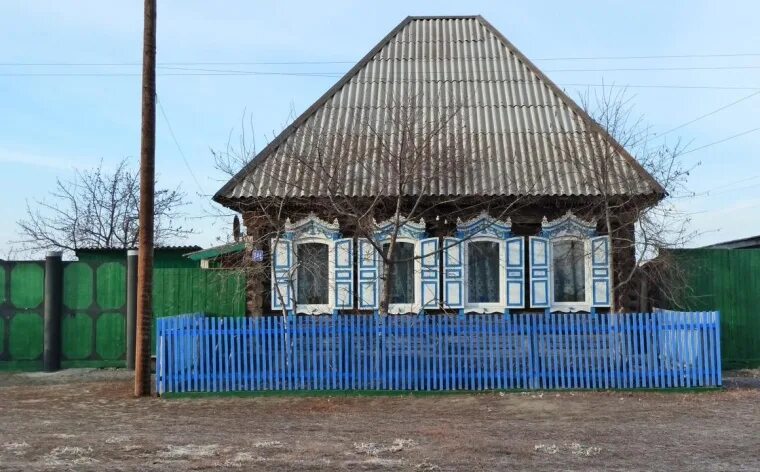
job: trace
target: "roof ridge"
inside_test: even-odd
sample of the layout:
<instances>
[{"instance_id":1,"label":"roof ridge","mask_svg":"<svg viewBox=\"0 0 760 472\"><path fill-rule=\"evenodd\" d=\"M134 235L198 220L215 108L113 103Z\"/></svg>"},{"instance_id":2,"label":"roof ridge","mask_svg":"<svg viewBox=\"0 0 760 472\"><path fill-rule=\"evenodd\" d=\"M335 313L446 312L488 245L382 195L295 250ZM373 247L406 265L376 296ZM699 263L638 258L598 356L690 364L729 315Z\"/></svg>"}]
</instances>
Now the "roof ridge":
<instances>
[{"instance_id":1,"label":"roof ridge","mask_svg":"<svg viewBox=\"0 0 760 472\"><path fill-rule=\"evenodd\" d=\"M424 15L411 15L406 18L412 21L421 20L431 20L450 19L454 20L463 19L479 19L483 17L479 15L432 15L428 16Z\"/></svg>"}]
</instances>

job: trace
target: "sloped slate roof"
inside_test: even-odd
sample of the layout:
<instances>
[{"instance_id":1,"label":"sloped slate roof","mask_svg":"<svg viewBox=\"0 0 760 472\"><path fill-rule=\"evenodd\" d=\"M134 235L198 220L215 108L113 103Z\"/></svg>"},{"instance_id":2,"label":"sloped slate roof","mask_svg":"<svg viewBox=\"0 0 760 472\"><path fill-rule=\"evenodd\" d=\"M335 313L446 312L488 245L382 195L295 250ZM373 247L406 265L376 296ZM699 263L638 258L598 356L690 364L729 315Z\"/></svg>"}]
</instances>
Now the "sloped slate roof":
<instances>
[{"instance_id":1,"label":"sloped slate roof","mask_svg":"<svg viewBox=\"0 0 760 472\"><path fill-rule=\"evenodd\" d=\"M593 185L595 163L581 161L601 154L592 152L590 146L612 146L616 151L609 168L611 193L629 195L664 194L663 188L576 104L481 16L465 17L408 17L392 31L339 81L266 147L215 195L215 200L227 203L240 199L274 196L317 197L335 193L351 196L395 195L396 191L386 178L388 161L368 159L366 154L353 158L364 162L353 162L351 152L322 153L320 165L335 169L334 181L319 177L303 158L293 159L292 149L308 155L308 146L315 146L313 134L303 130L347 130L357 126L372 126L375 132L385 134L395 132L382 116L396 97L427 96L427 101L416 102L423 116L441 115L455 103L458 108L454 132L469 144L467 165L455 173L434 173L437 163L416 167L421 182L426 182L423 192L432 195L596 195L598 186ZM372 133L364 133L366 143L354 142L352 149L371 149ZM417 194L421 189L409 188L404 193Z\"/></svg>"}]
</instances>

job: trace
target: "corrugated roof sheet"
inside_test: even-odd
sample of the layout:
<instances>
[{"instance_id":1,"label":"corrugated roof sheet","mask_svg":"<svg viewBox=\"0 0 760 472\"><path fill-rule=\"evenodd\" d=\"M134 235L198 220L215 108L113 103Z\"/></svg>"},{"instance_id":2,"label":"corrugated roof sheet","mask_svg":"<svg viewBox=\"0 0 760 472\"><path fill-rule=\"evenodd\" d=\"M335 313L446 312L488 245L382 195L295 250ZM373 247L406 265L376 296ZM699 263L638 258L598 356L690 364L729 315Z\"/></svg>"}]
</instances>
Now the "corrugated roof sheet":
<instances>
[{"instance_id":1,"label":"corrugated roof sheet","mask_svg":"<svg viewBox=\"0 0 760 472\"><path fill-rule=\"evenodd\" d=\"M392 117L399 107L414 107L413 113L419 123L447 123L436 137L437 145L424 164L405 170L417 174L403 190L404 194L456 195L594 195L599 193L595 180L599 167L593 147L608 146L617 151L609 162L610 194L663 194L663 188L626 152L603 131L583 111L482 17L471 17L409 17L401 23L331 89L287 128L214 196L219 201L272 196L314 197L338 193L350 196L396 195L398 178L391 162L377 149L378 136L383 136L383 145L399 143L400 126L395 126ZM460 158L455 157L454 145L467 151ZM456 167L446 162L458 159Z\"/></svg>"},{"instance_id":2,"label":"corrugated roof sheet","mask_svg":"<svg viewBox=\"0 0 760 472\"><path fill-rule=\"evenodd\" d=\"M241 251L245 250L245 242L233 242L209 248L183 254L183 256L193 260L198 260L209 259L228 254L241 252Z\"/></svg>"}]
</instances>

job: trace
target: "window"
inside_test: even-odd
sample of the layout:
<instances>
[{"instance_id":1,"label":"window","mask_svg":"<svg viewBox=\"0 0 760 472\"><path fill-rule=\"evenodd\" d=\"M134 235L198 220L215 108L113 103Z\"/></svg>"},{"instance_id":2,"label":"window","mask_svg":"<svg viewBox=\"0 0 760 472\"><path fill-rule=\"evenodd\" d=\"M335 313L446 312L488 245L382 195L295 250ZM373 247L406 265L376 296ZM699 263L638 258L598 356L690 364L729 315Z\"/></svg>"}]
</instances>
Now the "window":
<instances>
[{"instance_id":1,"label":"window","mask_svg":"<svg viewBox=\"0 0 760 472\"><path fill-rule=\"evenodd\" d=\"M424 243L430 243L430 239L425 239L425 224L423 219L418 222L401 218L400 222L390 219L378 224L374 233L373 241L359 241L360 260L357 271L359 276L358 298L360 309L375 309L379 307L384 281L390 280L388 307L389 313L395 314L420 312L423 301L423 285L421 255L421 248ZM395 241L393 258L394 262L388 268L394 272L386 278L383 273L384 267L381 251L386 255L395 232ZM435 259L435 268L426 272L428 277L433 279L434 289L437 288L437 259ZM437 303L437 295L433 294L432 301Z\"/></svg>"},{"instance_id":2,"label":"window","mask_svg":"<svg viewBox=\"0 0 760 472\"><path fill-rule=\"evenodd\" d=\"M500 264L499 243L491 241L474 241L468 243L468 255L467 272L468 276L467 293L467 303L500 303Z\"/></svg>"},{"instance_id":3,"label":"window","mask_svg":"<svg viewBox=\"0 0 760 472\"><path fill-rule=\"evenodd\" d=\"M523 253L524 243L522 237L512 235L510 218L503 221L493 218L486 211L466 221L457 220L457 229L455 237L444 238L443 277L443 306L447 308L460 309L466 312L491 313L524 307L524 262Z\"/></svg>"},{"instance_id":4,"label":"window","mask_svg":"<svg viewBox=\"0 0 760 472\"><path fill-rule=\"evenodd\" d=\"M586 302L586 254L584 241L576 239L566 239L553 242L552 255L553 274L554 302Z\"/></svg>"},{"instance_id":5,"label":"window","mask_svg":"<svg viewBox=\"0 0 760 472\"><path fill-rule=\"evenodd\" d=\"M557 311L587 311L595 307L610 307L611 293L610 280L611 272L609 255L611 244L609 236L596 234L596 222L583 220L569 213L551 222L544 218L540 235L530 237L530 284L531 306L535 308L546 308Z\"/></svg>"},{"instance_id":6,"label":"window","mask_svg":"<svg viewBox=\"0 0 760 472\"><path fill-rule=\"evenodd\" d=\"M392 283L389 302L391 304L410 304L414 303L414 244L407 242L397 242L394 249L394 254L392 258L394 262L391 266L391 274L390 279ZM384 244L383 249L387 254L390 244Z\"/></svg>"},{"instance_id":7,"label":"window","mask_svg":"<svg viewBox=\"0 0 760 472\"><path fill-rule=\"evenodd\" d=\"M302 243L297 245L297 252L296 256L298 265L297 269L296 298L296 304L315 305L327 305L329 302L329 295L330 291L329 286L329 248L327 244L317 243Z\"/></svg>"},{"instance_id":8,"label":"window","mask_svg":"<svg viewBox=\"0 0 760 472\"><path fill-rule=\"evenodd\" d=\"M352 239L340 238L337 221L330 223L320 220L315 214L311 214L293 224L287 219L282 234L271 241L272 261L271 305L273 310L287 310L307 314L330 313L335 309L352 308L353 290Z\"/></svg>"}]
</instances>

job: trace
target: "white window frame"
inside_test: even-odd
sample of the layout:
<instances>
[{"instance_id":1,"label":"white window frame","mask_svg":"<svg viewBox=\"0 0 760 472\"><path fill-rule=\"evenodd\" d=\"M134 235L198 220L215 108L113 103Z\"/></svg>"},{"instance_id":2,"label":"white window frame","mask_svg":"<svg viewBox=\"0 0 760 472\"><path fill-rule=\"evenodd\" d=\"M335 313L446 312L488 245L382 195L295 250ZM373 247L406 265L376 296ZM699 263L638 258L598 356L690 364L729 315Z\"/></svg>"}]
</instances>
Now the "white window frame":
<instances>
[{"instance_id":1,"label":"white window frame","mask_svg":"<svg viewBox=\"0 0 760 472\"><path fill-rule=\"evenodd\" d=\"M293 242L293 246L294 262L296 266L293 277L294 303L296 313L311 314L327 314L333 312L335 305L334 289L335 283L335 274L334 270L335 260L335 247L334 240L325 237L313 236L297 237ZM327 283L328 291L328 304L298 304L298 273L299 269L298 252L298 246L306 243L314 243L327 245L328 251L328 262L327 273L328 279Z\"/></svg>"},{"instance_id":2,"label":"white window frame","mask_svg":"<svg viewBox=\"0 0 760 472\"><path fill-rule=\"evenodd\" d=\"M291 240L292 246L291 251L294 269L291 276L290 281L293 289L292 298L293 312L314 315L319 314L331 314L335 308L335 241L340 238L339 227L337 219L330 223L319 218L312 212L306 217L292 224L288 218L285 223L285 236ZM315 243L326 244L328 248L328 304L297 304L298 296L298 244Z\"/></svg>"},{"instance_id":3,"label":"white window frame","mask_svg":"<svg viewBox=\"0 0 760 472\"><path fill-rule=\"evenodd\" d=\"M457 237L461 239L463 263L463 312L485 313L504 312L507 308L506 276L507 262L507 240L512 237L511 228L511 219L509 218L505 221L498 220L490 216L487 212L483 211L477 216L465 221L457 219ZM469 243L478 241L497 242L499 246L499 301L495 303L469 303L469 283L470 277L468 272L469 262Z\"/></svg>"},{"instance_id":4,"label":"white window frame","mask_svg":"<svg viewBox=\"0 0 760 472\"><path fill-rule=\"evenodd\" d=\"M544 217L542 224L542 236L548 240L549 262L550 311L557 312L566 312L591 311L593 304L593 289L591 239L597 235L595 222L587 221L577 217L569 211L565 215L550 222ZM585 295L583 301L575 302L555 302L555 274L556 266L554 262L554 243L567 240L582 241L584 250L584 287Z\"/></svg>"},{"instance_id":5,"label":"white window frame","mask_svg":"<svg viewBox=\"0 0 760 472\"><path fill-rule=\"evenodd\" d=\"M382 251L383 245L390 242L390 232L397 228L396 243L412 243L414 247L414 262L413 266L414 274L413 299L412 303L393 304L389 303L388 314L420 313L422 305L421 274L422 270L421 249L421 242L425 237L425 220L421 217L419 222L403 219L399 227L394 220L390 219L376 225L374 241ZM384 289L384 266L382 255L378 254L379 262L378 273L379 279L377 296L379 301Z\"/></svg>"},{"instance_id":6,"label":"white window frame","mask_svg":"<svg viewBox=\"0 0 760 472\"><path fill-rule=\"evenodd\" d=\"M483 236L479 235L468 238L461 243L464 245L464 263L463 267L464 273L464 310L467 312L486 313L497 312L503 312L506 307L506 282L505 278L506 258L506 239L501 239L494 236ZM498 272L499 280L498 284L499 290L499 301L486 303L471 303L469 300L469 283L470 279L469 268L469 263L470 243L474 242L494 242L498 243L499 251L499 267Z\"/></svg>"},{"instance_id":7,"label":"white window frame","mask_svg":"<svg viewBox=\"0 0 760 472\"><path fill-rule=\"evenodd\" d=\"M551 262L550 260L550 279L549 283L551 288L550 293L551 296L550 303L552 311L566 311L570 312L587 311L591 311L593 291L591 272L592 274L591 251L591 239L588 237L584 237L572 235L564 235L552 238L549 241ZM556 302L555 275L556 265L554 259L554 244L563 241L578 241L583 243L584 259L584 300L572 302Z\"/></svg>"},{"instance_id":8,"label":"white window frame","mask_svg":"<svg viewBox=\"0 0 760 472\"><path fill-rule=\"evenodd\" d=\"M420 311L421 305L421 247L420 240L405 236L396 238L396 249L399 243L409 243L413 245L413 270L414 274L413 287L413 303L389 303L388 312L392 314L416 313ZM379 270L380 278L378 299L383 292L385 280L384 273L384 265L381 257ZM379 240L379 245L382 249L385 244L390 242L389 239Z\"/></svg>"}]
</instances>

